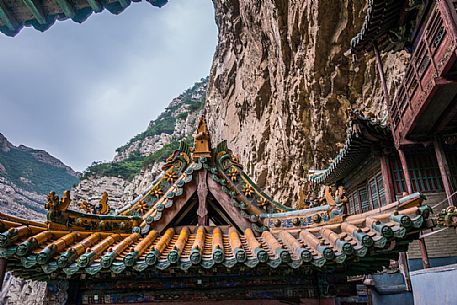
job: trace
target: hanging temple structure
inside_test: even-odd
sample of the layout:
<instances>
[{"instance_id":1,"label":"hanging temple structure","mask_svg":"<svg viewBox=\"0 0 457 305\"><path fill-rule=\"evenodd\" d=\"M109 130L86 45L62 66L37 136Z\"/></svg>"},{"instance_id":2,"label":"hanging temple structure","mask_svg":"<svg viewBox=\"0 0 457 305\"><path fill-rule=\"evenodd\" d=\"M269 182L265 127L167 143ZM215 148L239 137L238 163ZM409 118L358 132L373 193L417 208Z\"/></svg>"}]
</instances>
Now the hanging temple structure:
<instances>
[{"instance_id":1,"label":"hanging temple structure","mask_svg":"<svg viewBox=\"0 0 457 305\"><path fill-rule=\"evenodd\" d=\"M52 283L66 283L67 304L112 304L169 302L210 303L217 301L232 301L238 304L271 300L308 304L335 304L335 297L352 297L358 294L354 282L362 283L360 276L390 270L393 260L405 261L405 252L416 253L426 269L437 259L457 258L457 236L452 230L423 233L437 226L456 227L457 152L457 88L456 84L457 58L457 5L455 0L417 1L369 0L364 22L358 34L352 39L350 52L355 56L373 52L377 60L379 77L388 111L387 123L355 112L348 125L346 140L340 152L326 170L312 172L309 178L311 188L325 187L321 198L310 198L301 209L294 209L274 201L247 176L239 160L225 142L213 145L204 117L199 121L192 146L185 142L166 160L162 174L140 195L118 211L109 208L109 194L104 193L97 207L81 202L78 211L70 208L71 194L66 191L62 197L50 192L46 205L48 216L46 222L31 221L0 213L0 277L8 270L25 279L43 280ZM105 10L118 14L131 4L130 0L21 0L0 0L0 32L13 37L26 25L44 31L57 20L69 19L82 23L91 13ZM389 98L380 52L405 49L412 54L407 69L393 99ZM403 264L404 285L411 286L406 264ZM165 0L149 0L154 7L166 4ZM436 246L426 249L426 242Z\"/></svg>"},{"instance_id":2,"label":"hanging temple structure","mask_svg":"<svg viewBox=\"0 0 457 305\"><path fill-rule=\"evenodd\" d=\"M69 291L79 292L69 297L68 304L104 303L151 302L161 300L297 299L311 299L333 294L348 295L355 293L346 282L346 276L379 271L388 266L390 259L395 259L399 252L406 251L410 242L418 237L420 231L434 224L429 220L430 208L423 204L424 197L417 192L376 210L357 215L348 215L343 191L334 197L327 188L325 205L309 209L295 210L274 201L249 179L238 159L228 148L226 141L212 147L204 117L199 122L192 148L184 142L167 160L162 169L163 173L139 196L128 205L117 211L110 211L105 196L100 203L100 208L88 213L70 210L71 195L66 191L61 198L50 192L47 204L48 220L41 223L0 214L0 255L10 271L23 278L42 280L67 280L70 284Z\"/></svg>"}]
</instances>

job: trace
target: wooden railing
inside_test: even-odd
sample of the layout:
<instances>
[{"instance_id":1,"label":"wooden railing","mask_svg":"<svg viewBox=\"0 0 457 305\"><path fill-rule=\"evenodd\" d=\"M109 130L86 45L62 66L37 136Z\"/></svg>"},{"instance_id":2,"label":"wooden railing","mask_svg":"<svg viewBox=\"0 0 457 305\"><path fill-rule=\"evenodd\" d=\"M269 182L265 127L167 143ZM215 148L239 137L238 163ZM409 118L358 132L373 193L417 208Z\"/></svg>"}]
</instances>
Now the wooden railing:
<instances>
[{"instance_id":1,"label":"wooden railing","mask_svg":"<svg viewBox=\"0 0 457 305\"><path fill-rule=\"evenodd\" d=\"M438 86L442 83L442 79L444 75L449 69L455 57L457 32L456 15L457 0L437 0L431 8L426 21L421 30L422 32L416 47L413 53L401 84L389 108L389 114L390 122L393 128L395 140L397 144L402 141L414 125L415 121L430 101Z\"/></svg>"}]
</instances>

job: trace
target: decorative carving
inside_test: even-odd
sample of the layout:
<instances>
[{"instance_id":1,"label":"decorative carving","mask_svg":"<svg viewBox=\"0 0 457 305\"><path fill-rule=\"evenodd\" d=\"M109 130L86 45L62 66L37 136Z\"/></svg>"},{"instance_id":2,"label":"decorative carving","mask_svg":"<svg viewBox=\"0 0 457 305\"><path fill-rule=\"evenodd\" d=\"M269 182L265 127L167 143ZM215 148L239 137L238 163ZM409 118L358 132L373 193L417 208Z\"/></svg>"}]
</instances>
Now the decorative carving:
<instances>
[{"instance_id":1,"label":"decorative carving","mask_svg":"<svg viewBox=\"0 0 457 305\"><path fill-rule=\"evenodd\" d=\"M178 176L175 171L171 169L172 170L170 170L166 172L164 177L165 179L168 183L172 183L177 180Z\"/></svg>"},{"instance_id":2,"label":"decorative carving","mask_svg":"<svg viewBox=\"0 0 457 305\"><path fill-rule=\"evenodd\" d=\"M243 187L242 192L243 192L245 196L250 197L251 197L255 192L254 188L249 184L247 182Z\"/></svg>"},{"instance_id":3,"label":"decorative carving","mask_svg":"<svg viewBox=\"0 0 457 305\"><path fill-rule=\"evenodd\" d=\"M160 185L155 185L157 186L153 187L153 189L148 193L152 196L158 199L159 198L163 195L163 193L162 189Z\"/></svg>"},{"instance_id":4,"label":"decorative carving","mask_svg":"<svg viewBox=\"0 0 457 305\"><path fill-rule=\"evenodd\" d=\"M140 215L141 213L141 215L146 213L147 212L149 208L148 204L143 201L140 201L137 206L136 210L137 210Z\"/></svg>"},{"instance_id":5,"label":"decorative carving","mask_svg":"<svg viewBox=\"0 0 457 305\"><path fill-rule=\"evenodd\" d=\"M108 196L107 192L103 192L103 193L98 205L95 206L95 214L100 215L106 215L109 213L110 209L109 205L108 204Z\"/></svg>"},{"instance_id":6,"label":"decorative carving","mask_svg":"<svg viewBox=\"0 0 457 305\"><path fill-rule=\"evenodd\" d=\"M235 182L236 182L238 178L239 174L239 171L235 168L237 167L232 167L228 173L228 175L234 183Z\"/></svg>"},{"instance_id":7,"label":"decorative carving","mask_svg":"<svg viewBox=\"0 0 457 305\"><path fill-rule=\"evenodd\" d=\"M202 156L207 158L211 158L210 141L209 133L208 130L205 118L202 116L199 120L196 132L194 136L194 150L192 154L193 160L197 161Z\"/></svg>"},{"instance_id":8,"label":"decorative carving","mask_svg":"<svg viewBox=\"0 0 457 305\"><path fill-rule=\"evenodd\" d=\"M437 221L438 225L442 226L451 227L457 227L457 210L455 206L450 206L445 209L442 209L439 214L437 218Z\"/></svg>"}]
</instances>

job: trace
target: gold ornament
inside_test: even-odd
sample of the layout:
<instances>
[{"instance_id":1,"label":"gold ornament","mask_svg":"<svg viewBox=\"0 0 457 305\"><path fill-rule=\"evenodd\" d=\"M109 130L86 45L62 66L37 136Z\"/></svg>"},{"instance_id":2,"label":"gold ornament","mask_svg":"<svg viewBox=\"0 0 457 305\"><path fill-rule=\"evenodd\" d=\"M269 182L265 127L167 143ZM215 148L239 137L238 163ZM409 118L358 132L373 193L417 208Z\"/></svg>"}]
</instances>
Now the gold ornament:
<instances>
[{"instance_id":1,"label":"gold ornament","mask_svg":"<svg viewBox=\"0 0 457 305\"><path fill-rule=\"evenodd\" d=\"M237 169L234 167L232 167L228 173L228 175L231 179L231 180L235 182L236 181L237 181L239 173Z\"/></svg>"},{"instance_id":2,"label":"gold ornament","mask_svg":"<svg viewBox=\"0 0 457 305\"><path fill-rule=\"evenodd\" d=\"M251 185L249 184L245 184L243 188L243 193L248 197L252 196L255 192L255 191Z\"/></svg>"},{"instance_id":3,"label":"gold ornament","mask_svg":"<svg viewBox=\"0 0 457 305\"><path fill-rule=\"evenodd\" d=\"M147 211L149 207L148 206L144 201L140 201L138 206L136 210L141 214L143 214Z\"/></svg>"},{"instance_id":4,"label":"gold ornament","mask_svg":"<svg viewBox=\"0 0 457 305\"><path fill-rule=\"evenodd\" d=\"M166 173L164 177L167 182L169 183L173 183L178 177L176 173L172 170Z\"/></svg>"}]
</instances>

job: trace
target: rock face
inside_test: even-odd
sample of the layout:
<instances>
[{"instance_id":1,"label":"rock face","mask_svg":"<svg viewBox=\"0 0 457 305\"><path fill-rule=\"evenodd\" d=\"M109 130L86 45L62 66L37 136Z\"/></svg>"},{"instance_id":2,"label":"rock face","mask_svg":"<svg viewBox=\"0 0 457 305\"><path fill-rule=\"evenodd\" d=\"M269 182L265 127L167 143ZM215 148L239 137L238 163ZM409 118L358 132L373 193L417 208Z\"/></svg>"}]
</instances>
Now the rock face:
<instances>
[{"instance_id":1,"label":"rock face","mask_svg":"<svg viewBox=\"0 0 457 305\"><path fill-rule=\"evenodd\" d=\"M375 62L371 57L357 58L345 54L350 45L350 40L359 30L364 18L365 0L342 1L322 0L270 0L262 1L214 0L216 20L219 30L219 40L211 72L207 100L207 119L216 142L225 138L240 156L242 163L247 165L247 172L276 199L292 206L296 205L306 193L305 186L307 170L313 168L323 168L337 153L337 143L344 141L346 124L350 108L371 112L380 117L384 117L386 109L377 75ZM402 75L405 57L391 54L386 56L386 78L392 80L391 75Z\"/></svg>"},{"instance_id":2,"label":"rock face","mask_svg":"<svg viewBox=\"0 0 457 305\"><path fill-rule=\"evenodd\" d=\"M48 283L39 281L25 280L15 277L8 273L5 278L2 289L0 292L0 305L16 305L20 304L27 305L64 305L68 296L67 292L68 288L68 282L64 281L52 282Z\"/></svg>"},{"instance_id":3,"label":"rock face","mask_svg":"<svg viewBox=\"0 0 457 305\"><path fill-rule=\"evenodd\" d=\"M10 214L31 219L45 219L44 203L48 192L53 191L57 193L61 193L66 189L70 189L73 185L79 181L79 174L74 171L59 160L43 150L37 150L23 145L15 146L9 142L5 136L0 133L0 211Z\"/></svg>"},{"instance_id":4,"label":"rock face","mask_svg":"<svg viewBox=\"0 0 457 305\"><path fill-rule=\"evenodd\" d=\"M190 137L196 125L196 120L200 115L205 103L208 79L205 78L196 83L193 87L188 89L179 96L174 98L162 114L156 119L151 121L147 129L142 133L134 137L125 145L116 150L116 154L110 165L116 166L128 162L134 157L142 161L144 165L139 172L130 179L117 175L112 171L109 175L97 173L94 166L95 173L84 176L80 183L72 190L73 206L76 207L76 203L82 200L86 200L94 204L100 200L102 192L106 191L109 196L109 204L112 209L118 209L133 199L150 185L160 173L163 162L178 144L182 140ZM91 172L91 166L87 171Z\"/></svg>"}]
</instances>

